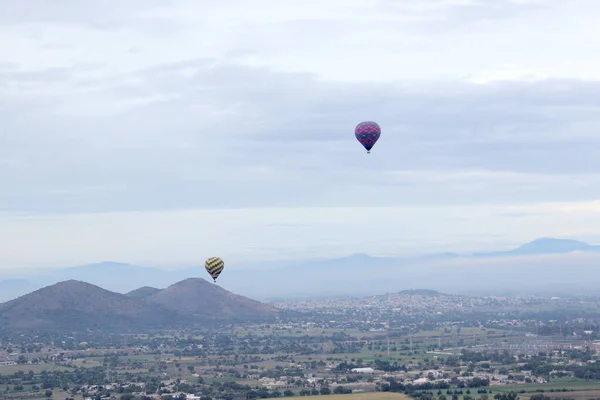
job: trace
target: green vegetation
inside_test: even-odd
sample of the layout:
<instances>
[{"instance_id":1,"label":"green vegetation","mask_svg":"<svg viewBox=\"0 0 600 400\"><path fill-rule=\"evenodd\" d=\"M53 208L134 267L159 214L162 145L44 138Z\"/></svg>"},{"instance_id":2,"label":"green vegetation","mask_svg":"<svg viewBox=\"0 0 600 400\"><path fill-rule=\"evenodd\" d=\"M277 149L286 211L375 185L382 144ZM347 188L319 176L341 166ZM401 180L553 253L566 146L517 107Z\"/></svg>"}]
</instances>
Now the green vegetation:
<instances>
[{"instance_id":1,"label":"green vegetation","mask_svg":"<svg viewBox=\"0 0 600 400\"><path fill-rule=\"evenodd\" d=\"M279 312L276 322L229 322L201 327L178 326L128 333L97 328L8 331L0 332L0 395L10 399L47 398L146 400L150 398L179 399L189 395L202 400L243 400L286 397L321 397L383 400L410 398L429 400L491 400L593 398L600 392L600 364L594 341L600 334L596 320L582 317L557 319L542 300L470 298L439 295L400 294L362 300L343 300L322 305L286 305L293 313ZM538 314L529 315L536 304L544 305ZM515 304L524 304L526 311L519 316Z\"/></svg>"}]
</instances>

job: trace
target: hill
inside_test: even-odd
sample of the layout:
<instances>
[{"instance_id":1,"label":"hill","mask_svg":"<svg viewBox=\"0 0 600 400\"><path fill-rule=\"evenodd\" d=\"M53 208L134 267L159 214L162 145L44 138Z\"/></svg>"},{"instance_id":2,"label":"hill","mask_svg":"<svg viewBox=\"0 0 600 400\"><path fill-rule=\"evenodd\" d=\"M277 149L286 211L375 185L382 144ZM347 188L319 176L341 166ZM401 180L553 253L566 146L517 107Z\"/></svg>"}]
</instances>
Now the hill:
<instances>
[{"instance_id":1,"label":"hill","mask_svg":"<svg viewBox=\"0 0 600 400\"><path fill-rule=\"evenodd\" d=\"M280 311L271 306L230 292L201 278L189 278L145 297L146 301L177 312L182 314L206 317L215 317L221 319L259 319L273 316Z\"/></svg>"},{"instance_id":2,"label":"hill","mask_svg":"<svg viewBox=\"0 0 600 400\"><path fill-rule=\"evenodd\" d=\"M112 292L91 284L74 280L65 281L43 288L0 305L0 330L21 331L32 330L55 331L79 331L89 329L101 329L105 331L141 331L151 329L162 329L176 327L188 327L223 322L265 318L275 315L278 310L265 304L234 294L209 283L202 279L189 279L162 290L144 287L126 295Z\"/></svg>"},{"instance_id":3,"label":"hill","mask_svg":"<svg viewBox=\"0 0 600 400\"><path fill-rule=\"evenodd\" d=\"M161 291L161 289L159 289L147 286L145 286L138 289L132 291L126 294L128 297L136 299L145 299Z\"/></svg>"},{"instance_id":4,"label":"hill","mask_svg":"<svg viewBox=\"0 0 600 400\"><path fill-rule=\"evenodd\" d=\"M405 290L398 292L398 294L403 295L419 295L423 296L434 297L440 295L439 291L427 289L411 289L413 290L408 289L410 290Z\"/></svg>"},{"instance_id":5,"label":"hill","mask_svg":"<svg viewBox=\"0 0 600 400\"><path fill-rule=\"evenodd\" d=\"M134 328L145 328L166 326L183 322L184 318L170 310L154 307L140 300L130 298L124 295L112 292L91 284L79 281L69 280L46 287L0 305L0 329L18 330L39 329L43 330L72 329L87 329L120 330Z\"/></svg>"}]
</instances>

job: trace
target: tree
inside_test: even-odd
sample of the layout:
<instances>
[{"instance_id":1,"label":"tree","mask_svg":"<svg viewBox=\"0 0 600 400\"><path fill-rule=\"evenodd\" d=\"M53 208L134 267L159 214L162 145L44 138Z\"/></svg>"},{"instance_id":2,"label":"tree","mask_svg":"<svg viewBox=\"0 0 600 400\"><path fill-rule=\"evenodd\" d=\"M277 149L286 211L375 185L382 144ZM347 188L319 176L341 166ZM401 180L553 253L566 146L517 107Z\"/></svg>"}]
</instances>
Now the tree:
<instances>
[{"instance_id":1,"label":"tree","mask_svg":"<svg viewBox=\"0 0 600 400\"><path fill-rule=\"evenodd\" d=\"M345 388L342 386L336 386L336 387L334 390L334 394L351 394L353 390Z\"/></svg>"},{"instance_id":2,"label":"tree","mask_svg":"<svg viewBox=\"0 0 600 400\"><path fill-rule=\"evenodd\" d=\"M45 392L45 396L48 398L52 397L53 393L51 390L46 390Z\"/></svg>"},{"instance_id":3,"label":"tree","mask_svg":"<svg viewBox=\"0 0 600 400\"><path fill-rule=\"evenodd\" d=\"M327 387L321 387L320 391L319 391L321 395L327 395L331 394L331 390Z\"/></svg>"},{"instance_id":4,"label":"tree","mask_svg":"<svg viewBox=\"0 0 600 400\"><path fill-rule=\"evenodd\" d=\"M292 390L288 389L284 391L283 395L286 397L290 397L294 396L294 392Z\"/></svg>"}]
</instances>

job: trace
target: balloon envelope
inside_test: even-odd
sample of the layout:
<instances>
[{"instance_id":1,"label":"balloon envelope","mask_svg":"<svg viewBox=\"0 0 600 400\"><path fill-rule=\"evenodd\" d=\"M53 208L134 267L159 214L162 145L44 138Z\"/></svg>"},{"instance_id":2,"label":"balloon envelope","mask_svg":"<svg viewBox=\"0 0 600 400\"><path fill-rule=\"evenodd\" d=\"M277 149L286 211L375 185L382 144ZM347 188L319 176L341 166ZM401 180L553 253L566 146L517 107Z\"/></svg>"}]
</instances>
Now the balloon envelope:
<instances>
[{"instance_id":1,"label":"balloon envelope","mask_svg":"<svg viewBox=\"0 0 600 400\"><path fill-rule=\"evenodd\" d=\"M210 257L212 258L208 258L205 262L205 268L207 271L211 276L215 282L219 275L220 275L224 268L224 263L222 259L217 257Z\"/></svg>"},{"instance_id":2,"label":"balloon envelope","mask_svg":"<svg viewBox=\"0 0 600 400\"><path fill-rule=\"evenodd\" d=\"M381 134L381 129L379 125L375 122L371 121L363 121L356 126L355 130L355 134L356 138L363 146L367 150L368 154L372 148L378 140Z\"/></svg>"}]
</instances>

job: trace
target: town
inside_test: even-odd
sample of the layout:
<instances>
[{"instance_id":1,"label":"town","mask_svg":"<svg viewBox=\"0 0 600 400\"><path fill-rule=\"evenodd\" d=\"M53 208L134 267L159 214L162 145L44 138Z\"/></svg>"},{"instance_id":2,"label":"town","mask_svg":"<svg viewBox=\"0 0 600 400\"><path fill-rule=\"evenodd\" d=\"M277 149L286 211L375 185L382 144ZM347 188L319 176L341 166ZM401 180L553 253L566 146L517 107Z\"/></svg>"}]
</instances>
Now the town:
<instances>
[{"instance_id":1,"label":"town","mask_svg":"<svg viewBox=\"0 0 600 400\"><path fill-rule=\"evenodd\" d=\"M599 358L598 299L466 297L419 290L365 298L279 302L271 305L291 312L270 323L234 324L202 330L180 329L132 333L107 333L100 330L74 333L61 332L9 335L2 338L0 357L0 387L3 398L112 399L243 399L280 397L391 393L422 399L472 399L529 398L533 399L600 398L600 366L595 362ZM569 309L573 317L565 316L563 309Z\"/></svg>"}]
</instances>

